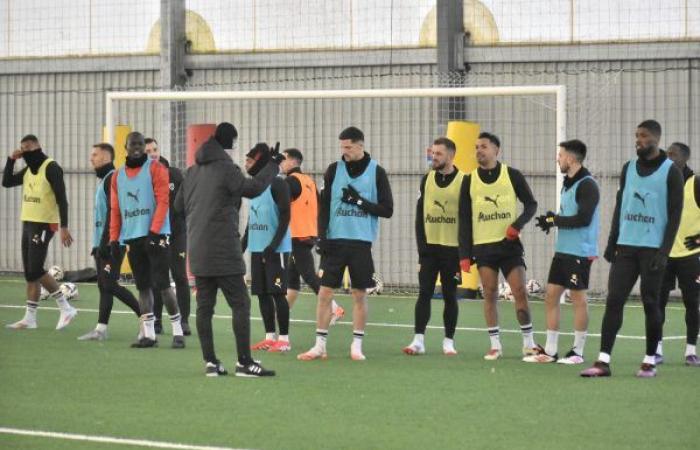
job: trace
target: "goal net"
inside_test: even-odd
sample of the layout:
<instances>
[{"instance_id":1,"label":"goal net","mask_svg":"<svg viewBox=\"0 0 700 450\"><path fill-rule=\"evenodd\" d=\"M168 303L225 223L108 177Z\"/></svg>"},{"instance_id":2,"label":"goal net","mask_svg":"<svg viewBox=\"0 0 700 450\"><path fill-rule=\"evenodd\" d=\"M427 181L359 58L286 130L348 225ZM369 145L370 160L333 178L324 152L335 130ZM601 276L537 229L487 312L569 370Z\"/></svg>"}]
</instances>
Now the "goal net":
<instances>
[{"instance_id":1,"label":"goal net","mask_svg":"<svg viewBox=\"0 0 700 450\"><path fill-rule=\"evenodd\" d=\"M114 142L119 124L157 139L164 155L176 166L183 169L187 166L188 139L199 125L228 121L234 123L239 133L238 148L234 151L233 160L242 167L245 153L258 142L281 143L281 148L299 148L304 154L303 170L313 176L321 189L324 170L339 157L338 133L351 124L362 129L365 135L365 148L387 171L393 192L394 212L392 219L381 219L379 238L373 249L377 274L382 279L385 289L395 292L411 292L417 287L417 254L415 242L415 209L420 180L428 167L426 150L435 138L444 135L449 121L467 121L477 123L482 131L488 131L500 136L502 144L501 160L523 172L540 204L540 211L556 208L560 178L556 164L557 143L566 138L566 88L558 85L524 86L348 90L254 91L112 92L106 95L106 119L108 138ZM544 282L553 251L554 238L535 230L534 221L522 230L529 272L528 277ZM473 148L459 150L473 153ZM243 210L241 224L245 223Z\"/></svg>"}]
</instances>

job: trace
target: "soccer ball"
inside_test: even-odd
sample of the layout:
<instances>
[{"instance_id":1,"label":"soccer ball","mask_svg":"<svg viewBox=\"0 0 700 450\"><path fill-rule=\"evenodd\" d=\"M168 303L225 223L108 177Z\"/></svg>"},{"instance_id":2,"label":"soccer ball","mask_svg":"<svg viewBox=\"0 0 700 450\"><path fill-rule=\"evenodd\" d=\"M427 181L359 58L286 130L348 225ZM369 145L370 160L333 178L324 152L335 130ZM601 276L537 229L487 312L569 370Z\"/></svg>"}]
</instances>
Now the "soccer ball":
<instances>
[{"instance_id":1,"label":"soccer ball","mask_svg":"<svg viewBox=\"0 0 700 450\"><path fill-rule=\"evenodd\" d=\"M42 286L40 289L40 299L41 301L45 300L49 297L50 293Z\"/></svg>"},{"instance_id":2,"label":"soccer ball","mask_svg":"<svg viewBox=\"0 0 700 450\"><path fill-rule=\"evenodd\" d=\"M372 278L375 284L375 286L367 289L367 294L370 295L381 295L384 285L383 286L383 281L381 277L378 273L375 272Z\"/></svg>"},{"instance_id":3,"label":"soccer ball","mask_svg":"<svg viewBox=\"0 0 700 450\"><path fill-rule=\"evenodd\" d=\"M532 279L527 281L526 285L526 289L529 294L533 294L542 292L542 287L540 283L536 280Z\"/></svg>"},{"instance_id":4,"label":"soccer ball","mask_svg":"<svg viewBox=\"0 0 700 450\"><path fill-rule=\"evenodd\" d=\"M63 280L64 276L64 272L62 268L57 265L53 265L55 266L50 267L48 271L48 274L53 277L56 281L60 281Z\"/></svg>"},{"instance_id":5,"label":"soccer ball","mask_svg":"<svg viewBox=\"0 0 700 450\"><path fill-rule=\"evenodd\" d=\"M499 297L503 298L505 300L510 301L514 301L514 297L511 288L507 282L504 282L499 285Z\"/></svg>"},{"instance_id":6,"label":"soccer ball","mask_svg":"<svg viewBox=\"0 0 700 450\"><path fill-rule=\"evenodd\" d=\"M60 285L60 289L62 293L63 293L67 300L76 300L79 295L78 288L76 284L68 282L69 283L64 283Z\"/></svg>"}]
</instances>

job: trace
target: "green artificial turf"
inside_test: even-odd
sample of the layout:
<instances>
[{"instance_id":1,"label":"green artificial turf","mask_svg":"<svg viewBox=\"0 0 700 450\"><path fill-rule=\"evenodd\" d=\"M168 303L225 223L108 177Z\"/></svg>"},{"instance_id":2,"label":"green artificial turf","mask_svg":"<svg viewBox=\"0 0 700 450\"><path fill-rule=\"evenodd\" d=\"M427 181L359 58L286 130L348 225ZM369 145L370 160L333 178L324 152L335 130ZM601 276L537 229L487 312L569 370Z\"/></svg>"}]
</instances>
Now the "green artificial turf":
<instances>
[{"instance_id":1,"label":"green artificial turf","mask_svg":"<svg viewBox=\"0 0 700 450\"><path fill-rule=\"evenodd\" d=\"M409 358L400 351L412 338L414 298L370 297L370 320L364 346L367 362L349 360L351 300L346 296L337 297L348 312L344 321L330 330L327 361L299 362L295 356L313 345L315 300L309 294L300 297L292 312L291 338L294 350L287 354L254 353L266 367L277 370L278 376L270 379L206 378L197 337L188 337L186 350L171 350L169 323L157 349L130 349L138 327L135 316L116 300L107 342L80 342L75 339L95 326L98 292L94 285L80 284L80 298L73 304L82 311L66 330L54 331L58 315L55 305L43 301L38 315L39 329L19 331L0 328L0 427L160 441L184 444L263 449L379 448L428 449L467 448L511 449L522 448L564 449L585 448L697 448L700 369L683 366L684 338L670 340L665 344L666 361L656 379L637 379L634 375L644 353L644 317L638 302L628 305L621 334L630 337L617 340L612 363L612 379L581 379L577 373L596 357L600 338L588 337L585 366L537 365L522 363L520 332L503 332L504 358L493 363L482 360L489 343L485 330L459 329L456 336L457 357L441 355L442 304L433 300L433 317L426 337L427 355ZM0 433L0 449L106 449L139 447ZM1 278L0 283L0 323L5 324L22 318L25 286L17 279ZM214 318L215 339L218 356L232 373L235 359L229 307L220 297L216 312L224 317ZM459 328L484 328L481 302L460 302ZM684 336L683 307L674 304L667 311L666 336ZM518 330L512 305L500 303L502 329ZM252 341L264 336L255 297L252 304ZM603 307L595 304L591 309L590 333L599 333ZM543 303L532 301L535 330L544 330ZM571 331L571 306L562 309L562 331ZM573 336L560 336L560 355L570 348ZM544 345L544 334L538 333L535 339Z\"/></svg>"}]
</instances>

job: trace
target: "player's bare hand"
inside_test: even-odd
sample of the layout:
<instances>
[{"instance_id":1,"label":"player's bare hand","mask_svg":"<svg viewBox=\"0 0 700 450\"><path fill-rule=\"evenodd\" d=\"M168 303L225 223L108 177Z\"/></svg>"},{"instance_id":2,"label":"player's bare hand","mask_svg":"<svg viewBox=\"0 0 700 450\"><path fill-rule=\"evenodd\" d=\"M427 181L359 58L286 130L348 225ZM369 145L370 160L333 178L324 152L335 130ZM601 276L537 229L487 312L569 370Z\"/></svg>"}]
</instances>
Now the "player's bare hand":
<instances>
[{"instance_id":1,"label":"player's bare hand","mask_svg":"<svg viewBox=\"0 0 700 450\"><path fill-rule=\"evenodd\" d=\"M68 228L62 227L60 231L60 236L62 244L66 247L70 247L73 243L73 239Z\"/></svg>"},{"instance_id":2,"label":"player's bare hand","mask_svg":"<svg viewBox=\"0 0 700 450\"><path fill-rule=\"evenodd\" d=\"M12 160L16 160L21 158L22 156L23 150L21 149L15 149L12 153L10 157Z\"/></svg>"}]
</instances>

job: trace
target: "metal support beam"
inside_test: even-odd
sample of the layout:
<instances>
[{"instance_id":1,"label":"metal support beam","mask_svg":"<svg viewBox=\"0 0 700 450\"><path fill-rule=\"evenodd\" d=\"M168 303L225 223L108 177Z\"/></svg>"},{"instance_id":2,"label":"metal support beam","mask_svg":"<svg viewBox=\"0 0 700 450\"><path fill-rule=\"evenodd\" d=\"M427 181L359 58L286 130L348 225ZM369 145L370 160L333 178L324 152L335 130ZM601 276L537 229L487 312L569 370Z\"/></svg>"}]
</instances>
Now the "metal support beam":
<instances>
[{"instance_id":1,"label":"metal support beam","mask_svg":"<svg viewBox=\"0 0 700 450\"><path fill-rule=\"evenodd\" d=\"M437 48L438 84L442 87L462 87L464 83L464 75L465 71L464 62L464 13L462 0L437 0ZM448 121L465 119L466 103L464 98L445 98L438 101L438 109L441 134L443 134Z\"/></svg>"},{"instance_id":2,"label":"metal support beam","mask_svg":"<svg viewBox=\"0 0 700 450\"><path fill-rule=\"evenodd\" d=\"M160 0L160 20L161 26L160 49L160 62L161 90L180 90L184 88L187 80L187 75L185 69L185 51L187 43L186 32L186 15L185 0ZM156 137L165 156L169 158L174 166L180 167L184 165L186 150L185 126L186 108L184 102L170 102L162 104L161 136Z\"/></svg>"}]
</instances>

